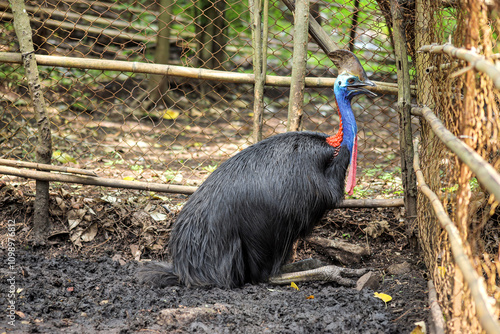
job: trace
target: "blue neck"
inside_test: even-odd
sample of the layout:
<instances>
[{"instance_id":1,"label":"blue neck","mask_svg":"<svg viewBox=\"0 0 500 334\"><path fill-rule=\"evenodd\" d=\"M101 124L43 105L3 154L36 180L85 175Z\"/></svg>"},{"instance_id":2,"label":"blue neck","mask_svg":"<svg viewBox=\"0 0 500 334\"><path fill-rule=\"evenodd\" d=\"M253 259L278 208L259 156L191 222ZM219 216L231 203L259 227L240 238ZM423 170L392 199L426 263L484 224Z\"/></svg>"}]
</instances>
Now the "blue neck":
<instances>
[{"instance_id":1,"label":"blue neck","mask_svg":"<svg viewBox=\"0 0 500 334\"><path fill-rule=\"evenodd\" d=\"M351 104L351 98L347 96L348 92L346 89L335 85L334 87L334 91L341 118L342 118L343 130L344 135L343 140L340 146L346 146L349 150L351 155L353 147L355 138L357 133L357 126L352 109Z\"/></svg>"}]
</instances>

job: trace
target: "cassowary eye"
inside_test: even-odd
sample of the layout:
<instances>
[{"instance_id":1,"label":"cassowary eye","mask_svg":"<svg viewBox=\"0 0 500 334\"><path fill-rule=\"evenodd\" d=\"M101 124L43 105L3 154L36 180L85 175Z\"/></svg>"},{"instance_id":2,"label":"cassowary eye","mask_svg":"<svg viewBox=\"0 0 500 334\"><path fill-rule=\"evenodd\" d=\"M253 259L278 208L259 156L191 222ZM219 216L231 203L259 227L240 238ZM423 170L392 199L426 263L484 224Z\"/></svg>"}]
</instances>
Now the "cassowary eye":
<instances>
[{"instance_id":1,"label":"cassowary eye","mask_svg":"<svg viewBox=\"0 0 500 334\"><path fill-rule=\"evenodd\" d=\"M352 78L350 78L349 80L348 78L348 83L351 84L352 84L356 81Z\"/></svg>"}]
</instances>

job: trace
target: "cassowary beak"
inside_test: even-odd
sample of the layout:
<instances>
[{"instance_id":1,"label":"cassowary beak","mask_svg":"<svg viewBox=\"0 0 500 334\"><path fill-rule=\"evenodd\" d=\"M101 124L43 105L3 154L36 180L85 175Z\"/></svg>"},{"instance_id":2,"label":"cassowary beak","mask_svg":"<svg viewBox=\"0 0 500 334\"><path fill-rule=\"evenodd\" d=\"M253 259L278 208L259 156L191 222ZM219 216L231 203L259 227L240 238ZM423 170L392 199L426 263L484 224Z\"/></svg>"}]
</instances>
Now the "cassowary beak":
<instances>
[{"instance_id":1,"label":"cassowary beak","mask_svg":"<svg viewBox=\"0 0 500 334\"><path fill-rule=\"evenodd\" d=\"M351 94L354 93L355 95L364 94L365 94L372 97L376 97L379 96L375 93L363 87L370 86L374 87L375 85L373 82L368 79L365 79L365 80L351 84L347 87L351 93Z\"/></svg>"}]
</instances>

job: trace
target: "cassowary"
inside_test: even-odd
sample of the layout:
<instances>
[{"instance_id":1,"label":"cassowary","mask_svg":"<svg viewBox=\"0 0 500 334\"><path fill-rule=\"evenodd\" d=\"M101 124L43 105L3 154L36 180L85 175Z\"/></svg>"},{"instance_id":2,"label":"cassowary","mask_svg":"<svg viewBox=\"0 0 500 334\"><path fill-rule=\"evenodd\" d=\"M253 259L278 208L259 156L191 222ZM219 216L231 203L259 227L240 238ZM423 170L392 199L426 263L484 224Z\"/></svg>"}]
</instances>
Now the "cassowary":
<instances>
[{"instance_id":1,"label":"cassowary","mask_svg":"<svg viewBox=\"0 0 500 334\"><path fill-rule=\"evenodd\" d=\"M354 186L357 150L357 127L351 107L351 99L358 94L376 95L363 87L374 85L367 77L359 61L353 53L340 49L329 55L340 70L334 88L340 115L340 127L338 133L332 136L313 132L290 132L277 135L261 141L243 150L220 165L187 201L174 224L169 244L172 263L150 263L140 270L139 279L160 287L170 285L203 286L210 285L228 288L240 286L246 283L266 282L271 277L280 273L280 268L288 259L294 243L298 238L308 235L327 210L337 207L344 197L345 178L347 169L351 163L351 171L348 178L347 190L350 194Z\"/></svg>"}]
</instances>

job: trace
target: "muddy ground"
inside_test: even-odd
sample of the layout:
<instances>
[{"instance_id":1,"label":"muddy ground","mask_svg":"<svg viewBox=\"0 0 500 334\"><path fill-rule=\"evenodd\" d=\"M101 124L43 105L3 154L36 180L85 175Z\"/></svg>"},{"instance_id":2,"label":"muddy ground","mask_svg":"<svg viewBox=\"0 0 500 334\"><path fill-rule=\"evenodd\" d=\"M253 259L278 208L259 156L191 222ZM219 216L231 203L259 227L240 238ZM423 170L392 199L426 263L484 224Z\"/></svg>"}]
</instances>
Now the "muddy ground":
<instances>
[{"instance_id":1,"label":"muddy ground","mask_svg":"<svg viewBox=\"0 0 500 334\"><path fill-rule=\"evenodd\" d=\"M123 202L94 202L95 213L89 226L97 226L95 237L90 242L76 243L67 228L68 218L56 209L62 204L54 199L51 209L55 230L47 245L35 248L31 246L32 207L33 199L29 190L14 189L8 185L0 189L0 233L2 265L0 281L0 303L3 307L0 322L0 333L180 333L188 332L209 333L410 333L415 327L415 322L428 320L427 288L424 268L419 255L409 248L399 216L399 209L337 209L328 213L319 226L314 230L313 235L370 246L371 255L348 267L370 267L382 273L381 286L375 291L390 295L393 299L387 303L374 297L374 291L368 290L358 291L331 283L297 283L299 291L289 286L276 286L267 284L249 285L236 289L170 287L165 289L152 288L139 284L134 275L142 260L165 258L165 253L157 244L167 245L170 226L176 217L178 205L173 204L185 200L185 196L175 195L167 206L162 199L151 199L149 205L157 205L168 213L166 222L139 224L136 219L150 209L130 205L131 193L121 192ZM295 259L314 257L329 263L337 263L306 241L299 241ZM8 262L8 241L9 225L14 219L15 223L14 248L15 260L11 268ZM408 269L400 273L389 273L390 264L410 263ZM375 222L387 222L377 236L365 230ZM68 205L79 202L69 195L63 198ZM14 314L14 323L10 318L9 302L16 306L10 308ZM99 188L83 187L82 191L94 192ZM151 241L151 229L156 239ZM143 229L147 225L148 235Z\"/></svg>"}]
</instances>

